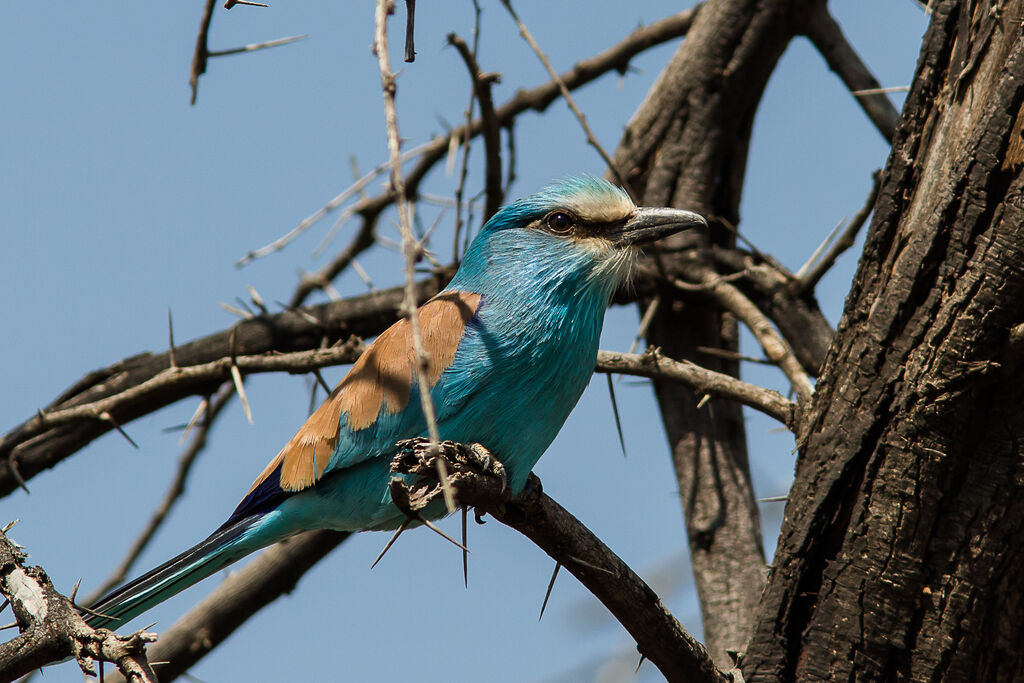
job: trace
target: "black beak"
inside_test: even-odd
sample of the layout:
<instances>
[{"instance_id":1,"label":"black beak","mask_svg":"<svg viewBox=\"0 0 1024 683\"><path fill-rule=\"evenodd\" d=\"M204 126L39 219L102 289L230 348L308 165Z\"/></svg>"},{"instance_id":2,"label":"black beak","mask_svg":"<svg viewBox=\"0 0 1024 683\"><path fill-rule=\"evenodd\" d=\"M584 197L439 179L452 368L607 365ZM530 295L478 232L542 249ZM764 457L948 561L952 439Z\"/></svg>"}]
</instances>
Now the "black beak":
<instances>
[{"instance_id":1,"label":"black beak","mask_svg":"<svg viewBox=\"0 0 1024 683\"><path fill-rule=\"evenodd\" d=\"M620 231L612 237L614 245L618 248L646 244L688 228L707 227L707 221L701 216L693 212L670 208L660 208L642 207L637 209L635 215L623 225Z\"/></svg>"}]
</instances>

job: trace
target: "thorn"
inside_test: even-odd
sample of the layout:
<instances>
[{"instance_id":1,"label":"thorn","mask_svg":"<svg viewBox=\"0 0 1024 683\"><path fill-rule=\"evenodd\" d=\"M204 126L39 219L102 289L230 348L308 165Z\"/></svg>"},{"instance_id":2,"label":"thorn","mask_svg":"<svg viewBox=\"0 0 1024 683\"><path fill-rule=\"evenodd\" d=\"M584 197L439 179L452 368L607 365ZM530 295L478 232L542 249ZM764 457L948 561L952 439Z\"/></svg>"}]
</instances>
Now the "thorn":
<instances>
[{"instance_id":1,"label":"thorn","mask_svg":"<svg viewBox=\"0 0 1024 683\"><path fill-rule=\"evenodd\" d=\"M629 350L630 354L634 353L646 334L660 303L660 297L656 296L651 301L647 307L641 319L638 330Z\"/></svg>"},{"instance_id":2,"label":"thorn","mask_svg":"<svg viewBox=\"0 0 1024 683\"><path fill-rule=\"evenodd\" d=\"M76 596L83 578L79 578L76 582L71 593L69 597L70 601L73 605L75 604Z\"/></svg>"},{"instance_id":3,"label":"thorn","mask_svg":"<svg viewBox=\"0 0 1024 683\"><path fill-rule=\"evenodd\" d=\"M267 315L269 312L262 298L252 285L247 286L247 290L250 295L253 304L260 310L263 315Z\"/></svg>"},{"instance_id":4,"label":"thorn","mask_svg":"<svg viewBox=\"0 0 1024 683\"><path fill-rule=\"evenodd\" d=\"M1 612L6 609L6 608L10 603L9 599L5 598L0 606L0 612Z\"/></svg>"},{"instance_id":5,"label":"thorn","mask_svg":"<svg viewBox=\"0 0 1024 683\"><path fill-rule=\"evenodd\" d=\"M410 519L405 519L397 529L393 535L386 544L371 566L371 570L375 567L397 540L400 535L406 530L410 522Z\"/></svg>"},{"instance_id":6,"label":"thorn","mask_svg":"<svg viewBox=\"0 0 1024 683\"><path fill-rule=\"evenodd\" d=\"M251 319L255 317L252 313L240 309L223 302L219 302L219 304L223 309L240 317L244 319Z\"/></svg>"},{"instance_id":7,"label":"thorn","mask_svg":"<svg viewBox=\"0 0 1024 683\"><path fill-rule=\"evenodd\" d=\"M330 387L323 378L321 374L320 369L314 369L313 373L320 386L321 386L328 395L332 392Z\"/></svg>"},{"instance_id":8,"label":"thorn","mask_svg":"<svg viewBox=\"0 0 1024 683\"><path fill-rule=\"evenodd\" d=\"M1 626L0 625L0 630L6 630L17 626L18 622L17 621Z\"/></svg>"},{"instance_id":9,"label":"thorn","mask_svg":"<svg viewBox=\"0 0 1024 683\"><path fill-rule=\"evenodd\" d=\"M704 394L698 403L696 407L698 410L704 407L711 399L711 394Z\"/></svg>"},{"instance_id":10,"label":"thorn","mask_svg":"<svg viewBox=\"0 0 1024 683\"><path fill-rule=\"evenodd\" d=\"M560 562L556 562L555 566L546 590L539 616L538 621L542 619L544 613L550 597L557 576L562 566Z\"/></svg>"},{"instance_id":11,"label":"thorn","mask_svg":"<svg viewBox=\"0 0 1024 683\"><path fill-rule=\"evenodd\" d=\"M99 415L100 419L109 422L134 448L139 449L138 445L124 430L117 422L109 412L105 411Z\"/></svg>"},{"instance_id":12,"label":"thorn","mask_svg":"<svg viewBox=\"0 0 1024 683\"><path fill-rule=\"evenodd\" d=\"M232 379L234 383L236 391L238 394L248 421L251 424L253 424L253 419L251 409L246 395L244 389L240 372L237 365L232 362L231 371Z\"/></svg>"},{"instance_id":13,"label":"thorn","mask_svg":"<svg viewBox=\"0 0 1024 683\"><path fill-rule=\"evenodd\" d=\"M466 553L470 552L466 546L460 543L451 537L429 520L422 518L420 520L425 526L441 536L462 550Z\"/></svg>"},{"instance_id":14,"label":"thorn","mask_svg":"<svg viewBox=\"0 0 1024 683\"><path fill-rule=\"evenodd\" d=\"M169 352L170 368L175 369L178 367L176 359L172 313L170 307L168 309L168 324L169 346Z\"/></svg>"},{"instance_id":15,"label":"thorn","mask_svg":"<svg viewBox=\"0 0 1024 683\"><path fill-rule=\"evenodd\" d=\"M602 572L612 576L617 575L613 571L603 568L571 555L567 556L575 562L585 567L589 568L593 570Z\"/></svg>"},{"instance_id":16,"label":"thorn","mask_svg":"<svg viewBox=\"0 0 1024 683\"><path fill-rule=\"evenodd\" d=\"M638 672L641 666L646 659L646 655L642 654L641 655L634 673Z\"/></svg>"},{"instance_id":17,"label":"thorn","mask_svg":"<svg viewBox=\"0 0 1024 683\"><path fill-rule=\"evenodd\" d=\"M182 434L179 440L179 445L183 444L190 432L208 408L209 404L209 397L204 397L201 401L195 412L186 425Z\"/></svg>"},{"instance_id":18,"label":"thorn","mask_svg":"<svg viewBox=\"0 0 1024 683\"><path fill-rule=\"evenodd\" d=\"M5 534L18 523L20 522L20 519L15 519L4 526L0 531Z\"/></svg>"},{"instance_id":19,"label":"thorn","mask_svg":"<svg viewBox=\"0 0 1024 683\"><path fill-rule=\"evenodd\" d=\"M415 60L414 37L415 0L406 0L407 16L406 35L404 53L404 61L411 64Z\"/></svg>"},{"instance_id":20,"label":"thorn","mask_svg":"<svg viewBox=\"0 0 1024 683\"><path fill-rule=\"evenodd\" d=\"M606 374L607 384L611 401L618 436L623 456L625 459L627 456L620 416L618 408L611 374Z\"/></svg>"},{"instance_id":21,"label":"thorn","mask_svg":"<svg viewBox=\"0 0 1024 683\"><path fill-rule=\"evenodd\" d=\"M20 473L15 460L15 454L13 451L8 454L6 461L8 468L18 484L20 488L28 494L31 494L24 479Z\"/></svg>"},{"instance_id":22,"label":"thorn","mask_svg":"<svg viewBox=\"0 0 1024 683\"><path fill-rule=\"evenodd\" d=\"M467 524L468 512L466 508L462 508L461 524L462 534L462 542L464 547L468 547L467 532ZM464 585L468 590L468 551L464 551L462 555L464 579Z\"/></svg>"},{"instance_id":23,"label":"thorn","mask_svg":"<svg viewBox=\"0 0 1024 683\"><path fill-rule=\"evenodd\" d=\"M768 502L784 502L788 501L788 495L782 495L776 496L761 498L757 501L763 503Z\"/></svg>"},{"instance_id":24,"label":"thorn","mask_svg":"<svg viewBox=\"0 0 1024 683\"><path fill-rule=\"evenodd\" d=\"M229 10L236 5L241 5L261 7L266 8L270 6L267 4L251 1L253 0L225 0L224 8Z\"/></svg>"}]
</instances>

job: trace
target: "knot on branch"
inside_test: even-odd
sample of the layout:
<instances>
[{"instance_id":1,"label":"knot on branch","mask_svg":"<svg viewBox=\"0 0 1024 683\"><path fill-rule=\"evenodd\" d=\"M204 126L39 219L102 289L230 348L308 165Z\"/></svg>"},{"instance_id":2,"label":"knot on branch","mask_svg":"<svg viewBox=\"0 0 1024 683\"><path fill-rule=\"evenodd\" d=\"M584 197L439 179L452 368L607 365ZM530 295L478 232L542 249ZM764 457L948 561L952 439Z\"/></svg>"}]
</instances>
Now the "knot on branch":
<instances>
[{"instance_id":1,"label":"knot on branch","mask_svg":"<svg viewBox=\"0 0 1024 683\"><path fill-rule=\"evenodd\" d=\"M125 675L127 681L155 681L146 658L146 646L156 641L158 635L141 629L125 637L107 629L93 629L86 626L75 630L72 646L73 654L83 672L90 676L94 676L94 661L105 661L114 663Z\"/></svg>"}]
</instances>

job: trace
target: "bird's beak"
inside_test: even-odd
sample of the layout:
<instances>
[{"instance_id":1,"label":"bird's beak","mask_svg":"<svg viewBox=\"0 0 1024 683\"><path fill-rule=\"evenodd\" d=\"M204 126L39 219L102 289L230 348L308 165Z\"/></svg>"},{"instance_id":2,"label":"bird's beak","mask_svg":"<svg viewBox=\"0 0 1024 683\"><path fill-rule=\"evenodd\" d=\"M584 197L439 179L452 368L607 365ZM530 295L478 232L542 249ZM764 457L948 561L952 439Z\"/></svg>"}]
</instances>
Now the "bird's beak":
<instances>
[{"instance_id":1,"label":"bird's beak","mask_svg":"<svg viewBox=\"0 0 1024 683\"><path fill-rule=\"evenodd\" d=\"M614 245L618 248L646 244L688 228L707 227L707 221L701 216L693 212L670 208L662 208L642 207L637 209L633 217L623 225L620 231L612 237Z\"/></svg>"}]
</instances>

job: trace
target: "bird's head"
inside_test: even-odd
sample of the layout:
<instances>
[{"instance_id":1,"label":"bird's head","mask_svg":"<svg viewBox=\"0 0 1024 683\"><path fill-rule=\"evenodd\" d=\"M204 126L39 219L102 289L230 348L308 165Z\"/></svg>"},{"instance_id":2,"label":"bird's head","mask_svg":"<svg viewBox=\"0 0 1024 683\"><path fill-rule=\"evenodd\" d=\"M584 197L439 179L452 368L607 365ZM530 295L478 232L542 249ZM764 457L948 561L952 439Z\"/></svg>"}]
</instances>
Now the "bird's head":
<instances>
[{"instance_id":1,"label":"bird's head","mask_svg":"<svg viewBox=\"0 0 1024 683\"><path fill-rule=\"evenodd\" d=\"M678 209L637 207L622 189L600 178L587 175L567 179L500 209L483 227L466 254L457 278L469 287L490 285L544 288L549 291L564 290L567 294L600 293L606 301L627 276L642 246L687 228L706 226L706 219L695 213Z\"/></svg>"}]
</instances>

